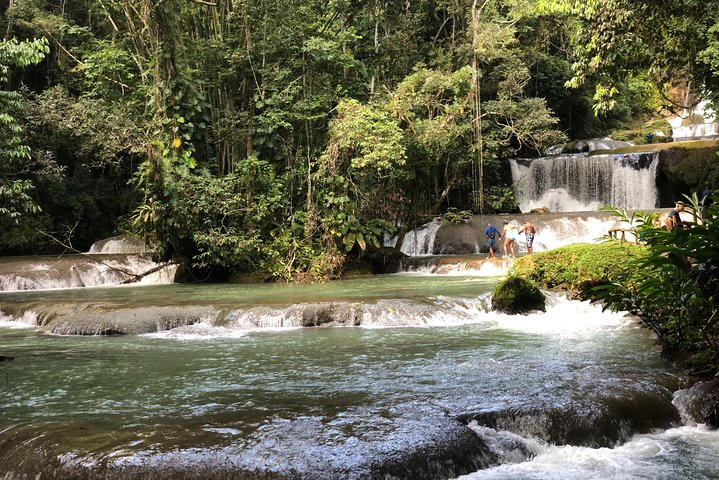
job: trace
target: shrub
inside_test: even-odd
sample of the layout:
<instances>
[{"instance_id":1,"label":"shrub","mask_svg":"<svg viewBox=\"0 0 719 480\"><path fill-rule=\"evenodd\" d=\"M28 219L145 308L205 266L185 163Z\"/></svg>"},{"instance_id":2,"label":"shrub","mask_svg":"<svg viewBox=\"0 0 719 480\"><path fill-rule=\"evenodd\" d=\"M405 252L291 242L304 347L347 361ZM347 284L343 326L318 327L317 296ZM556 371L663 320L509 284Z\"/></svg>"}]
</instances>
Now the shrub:
<instances>
[{"instance_id":1,"label":"shrub","mask_svg":"<svg viewBox=\"0 0 719 480\"><path fill-rule=\"evenodd\" d=\"M719 205L710 208L703 223L695 223L686 228L674 228L670 231L652 226L651 222L641 222L637 228L647 243L646 254L628 263L626 267L637 272L624 278L619 277L612 283L592 290L592 295L607 302L609 307L616 310L626 310L638 316L644 324L655 333L665 352L682 361L697 374L712 375L719 373ZM687 199L697 211L699 207L695 196Z\"/></svg>"}]
</instances>

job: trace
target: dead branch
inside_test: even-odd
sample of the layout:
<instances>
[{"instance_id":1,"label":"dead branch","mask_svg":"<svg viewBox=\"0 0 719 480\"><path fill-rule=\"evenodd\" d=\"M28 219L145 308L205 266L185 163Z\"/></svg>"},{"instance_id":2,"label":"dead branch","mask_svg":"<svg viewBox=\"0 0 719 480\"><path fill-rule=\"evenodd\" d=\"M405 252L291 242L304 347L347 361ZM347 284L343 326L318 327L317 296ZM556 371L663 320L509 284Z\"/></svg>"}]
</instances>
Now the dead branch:
<instances>
[{"instance_id":1,"label":"dead branch","mask_svg":"<svg viewBox=\"0 0 719 480\"><path fill-rule=\"evenodd\" d=\"M46 232L36 229L40 233L45 236L46 236L67 250L84 257L92 261L106 266L108 269L119 272L130 277L119 284L129 284L138 282L143 278L164 268L171 265L179 265L179 262L173 261L163 262L148 270L140 273L136 273L113 265L91 254L77 250L69 244Z\"/></svg>"}]
</instances>

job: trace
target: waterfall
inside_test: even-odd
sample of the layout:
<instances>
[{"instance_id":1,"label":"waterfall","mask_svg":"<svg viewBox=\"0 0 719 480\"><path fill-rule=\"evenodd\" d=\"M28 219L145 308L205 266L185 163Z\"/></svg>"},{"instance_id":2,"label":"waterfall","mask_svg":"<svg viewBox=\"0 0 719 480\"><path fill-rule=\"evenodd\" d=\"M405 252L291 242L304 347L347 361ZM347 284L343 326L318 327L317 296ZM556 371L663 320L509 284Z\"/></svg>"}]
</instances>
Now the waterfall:
<instances>
[{"instance_id":1,"label":"waterfall","mask_svg":"<svg viewBox=\"0 0 719 480\"><path fill-rule=\"evenodd\" d=\"M484 265L484 260L465 256L481 253L477 245L484 247L485 239L484 231L488 223L501 228L505 220L521 224L522 220L528 220L538 230L534 240L534 252L553 249L565 245L577 243L595 243L608 233L609 229L619 226L617 219L607 212L566 212L564 213L529 213L518 215L477 215L461 223L440 224L436 221L419 227L406 235L401 252L408 256L401 264L401 271L436 273L447 273L460 270L484 270L492 265ZM514 246L518 253L526 252L526 240L524 235L519 235ZM451 251L446 261L433 256L444 255ZM461 263L466 263L468 267L462 267ZM495 252L501 252L501 248L497 248Z\"/></svg>"},{"instance_id":2,"label":"waterfall","mask_svg":"<svg viewBox=\"0 0 719 480\"><path fill-rule=\"evenodd\" d=\"M400 250L407 255L427 255L432 253L434 249L434 242L436 234L442 224L435 218L432 222L422 225L415 229L408 232L405 236Z\"/></svg>"},{"instance_id":3,"label":"waterfall","mask_svg":"<svg viewBox=\"0 0 719 480\"><path fill-rule=\"evenodd\" d=\"M656 183L656 175L658 160L658 153L636 153L632 154L603 154L587 156L583 154L563 155L533 159L510 159L510 165L519 207L524 213L536 208L548 208L550 212L594 211L604 204L626 209L652 209L656 206L658 195Z\"/></svg>"},{"instance_id":4,"label":"waterfall","mask_svg":"<svg viewBox=\"0 0 719 480\"><path fill-rule=\"evenodd\" d=\"M132 280L134 275L140 277L140 283L151 284L164 284L173 283L178 267L173 264L160 264L154 261L150 252L142 241L133 237L124 235L98 241L92 245L88 253L57 256L0 257L0 291L45 290L119 285Z\"/></svg>"}]
</instances>

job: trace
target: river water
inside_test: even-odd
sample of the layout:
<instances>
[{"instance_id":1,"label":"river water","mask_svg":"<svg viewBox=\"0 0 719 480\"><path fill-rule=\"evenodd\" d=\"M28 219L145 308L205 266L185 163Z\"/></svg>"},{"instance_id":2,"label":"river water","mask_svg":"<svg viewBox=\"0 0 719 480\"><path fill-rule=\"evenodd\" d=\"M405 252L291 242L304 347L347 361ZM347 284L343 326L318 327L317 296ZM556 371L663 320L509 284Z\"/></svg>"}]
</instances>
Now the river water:
<instances>
[{"instance_id":1,"label":"river water","mask_svg":"<svg viewBox=\"0 0 719 480\"><path fill-rule=\"evenodd\" d=\"M602 312L600 307L551 295L547 312L511 317L489 311L487 296L497 280L474 276L389 275L317 285L175 285L0 293L0 354L16 357L0 371L0 478L391 478L536 479L719 478L719 433L684 422L672 402L673 393L683 381L662 359L649 333L621 314ZM123 311L135 315L169 306L205 308L202 319L143 335L71 336L49 334L51 313L73 311L80 320L90 306L97 311ZM350 323L328 322L331 327L299 328L317 305L330 312L355 312Z\"/></svg>"}]
</instances>

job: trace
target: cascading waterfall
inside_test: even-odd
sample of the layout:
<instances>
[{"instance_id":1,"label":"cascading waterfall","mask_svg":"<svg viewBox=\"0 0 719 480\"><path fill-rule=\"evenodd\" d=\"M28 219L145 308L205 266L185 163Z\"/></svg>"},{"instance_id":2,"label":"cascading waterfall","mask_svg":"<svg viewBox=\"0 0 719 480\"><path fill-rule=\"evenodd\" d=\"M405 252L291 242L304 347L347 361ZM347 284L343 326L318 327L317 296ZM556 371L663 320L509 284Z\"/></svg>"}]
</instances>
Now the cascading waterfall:
<instances>
[{"instance_id":1,"label":"cascading waterfall","mask_svg":"<svg viewBox=\"0 0 719 480\"><path fill-rule=\"evenodd\" d=\"M538 232L534 240L534 251L537 252L575 243L595 243L601 240L611 228L628 226L619 223L609 212L566 212L564 213L529 213L518 215L477 215L461 223L428 224L408 233L402 246L402 253L408 256L401 260L400 271L423 273L455 273L466 274L470 271L479 275L487 274L491 276L504 273L509 265L502 265L503 258L488 262L486 257L477 257L485 243L485 229L488 223L501 228L504 221L510 221L521 226L522 220L527 220L535 226ZM519 235L515 247L518 253L526 253L526 240L524 235ZM501 253L501 247L497 247L495 253ZM407 242L406 238L419 239Z\"/></svg>"},{"instance_id":2,"label":"cascading waterfall","mask_svg":"<svg viewBox=\"0 0 719 480\"><path fill-rule=\"evenodd\" d=\"M436 219L430 222L410 231L405 235L401 248L402 252L409 255L426 255L428 251L431 253L434 248L434 241L436 233L442 224Z\"/></svg>"},{"instance_id":3,"label":"cascading waterfall","mask_svg":"<svg viewBox=\"0 0 719 480\"><path fill-rule=\"evenodd\" d=\"M603 154L587 156L583 154L563 155L533 159L510 159L510 166L520 209L525 213L537 208L547 208L552 212L589 211L597 209L604 204L626 209L652 209L656 207L658 195L656 184L656 175L658 160L658 153L636 153L632 154Z\"/></svg>"},{"instance_id":4,"label":"cascading waterfall","mask_svg":"<svg viewBox=\"0 0 719 480\"><path fill-rule=\"evenodd\" d=\"M138 279L140 283L160 284L173 283L177 270L177 265L171 263L161 264L154 261L151 253L141 240L127 236L118 236L96 242L87 253L56 256L12 257L0 257L0 291L43 290L118 285Z\"/></svg>"}]
</instances>

